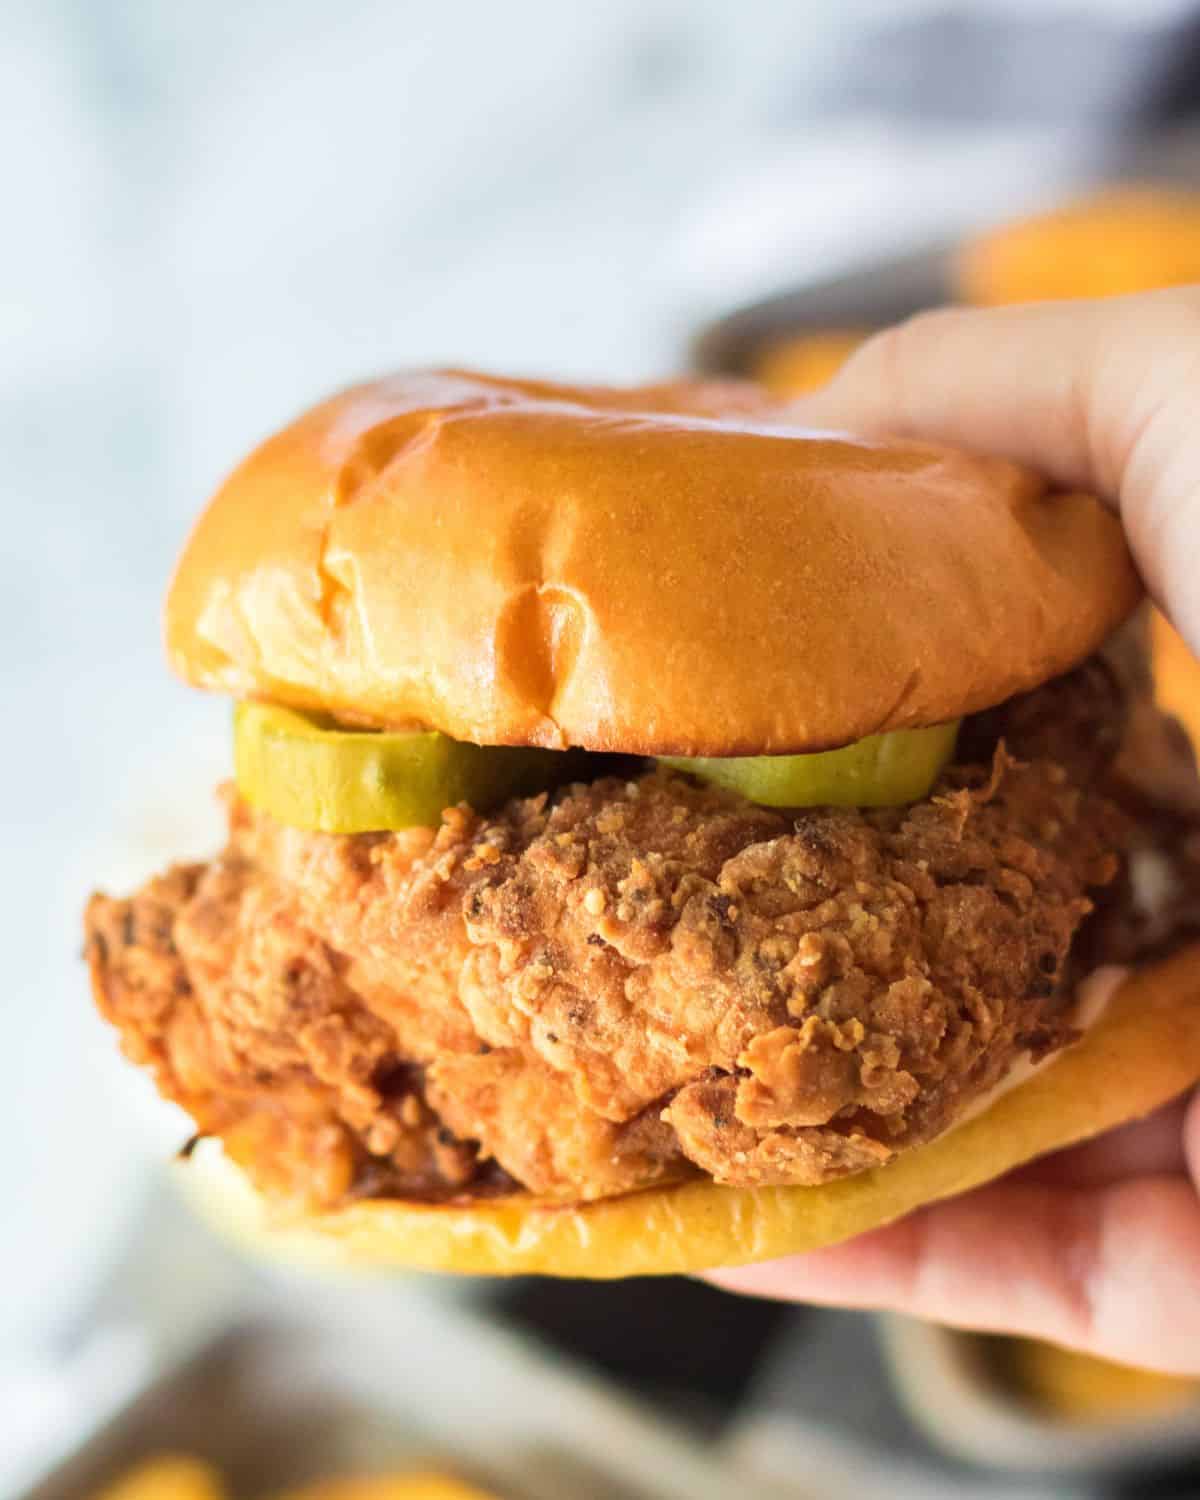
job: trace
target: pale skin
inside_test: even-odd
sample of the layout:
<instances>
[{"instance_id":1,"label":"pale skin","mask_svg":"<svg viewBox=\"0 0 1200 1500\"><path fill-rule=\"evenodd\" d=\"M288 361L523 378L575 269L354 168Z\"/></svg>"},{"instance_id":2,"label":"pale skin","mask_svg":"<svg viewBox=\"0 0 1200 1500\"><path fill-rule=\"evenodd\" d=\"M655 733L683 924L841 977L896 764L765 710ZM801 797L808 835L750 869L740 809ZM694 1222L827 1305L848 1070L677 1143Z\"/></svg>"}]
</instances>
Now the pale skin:
<instances>
[{"instance_id":1,"label":"pale skin","mask_svg":"<svg viewBox=\"0 0 1200 1500\"><path fill-rule=\"evenodd\" d=\"M1200 653L1200 286L1122 298L925 314L866 343L831 384L800 405L805 422L857 432L941 440L1032 464L1063 486L1095 491L1118 511L1149 590L1196 652ZM1181 1374L1200 1375L1200 1095L1194 1093L1150 1118L833 1249L714 1274L713 1280L732 1290L787 1300L896 1310L963 1327L1039 1337L1124 1362Z\"/></svg>"}]
</instances>

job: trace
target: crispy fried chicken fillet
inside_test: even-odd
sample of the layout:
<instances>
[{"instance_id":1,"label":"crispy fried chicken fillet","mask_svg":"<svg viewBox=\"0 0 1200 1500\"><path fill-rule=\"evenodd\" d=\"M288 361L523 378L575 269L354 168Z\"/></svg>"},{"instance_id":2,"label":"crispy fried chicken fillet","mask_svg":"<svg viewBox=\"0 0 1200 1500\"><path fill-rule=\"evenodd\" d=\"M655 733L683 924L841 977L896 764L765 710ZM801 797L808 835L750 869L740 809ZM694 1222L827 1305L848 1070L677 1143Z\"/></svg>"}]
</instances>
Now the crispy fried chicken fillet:
<instances>
[{"instance_id":1,"label":"crispy fried chicken fillet","mask_svg":"<svg viewBox=\"0 0 1200 1500\"><path fill-rule=\"evenodd\" d=\"M1068 1003L1081 963L1132 956L1144 934L1129 876L1149 813L1116 771L1128 715L1116 674L1100 660L963 726L958 757L928 800L904 809L775 812L661 770L601 780L510 803L490 818L451 808L438 829L349 837L287 829L228 794L230 844L212 863L174 868L125 901L94 897L86 921L96 999L127 1052L270 1193L320 1208L360 1195L444 1198L523 1188L554 1199L587 1200L702 1173L726 1184L814 1184L878 1164L942 1131L1021 1056L1042 1057L1071 1039Z\"/></svg>"}]
</instances>

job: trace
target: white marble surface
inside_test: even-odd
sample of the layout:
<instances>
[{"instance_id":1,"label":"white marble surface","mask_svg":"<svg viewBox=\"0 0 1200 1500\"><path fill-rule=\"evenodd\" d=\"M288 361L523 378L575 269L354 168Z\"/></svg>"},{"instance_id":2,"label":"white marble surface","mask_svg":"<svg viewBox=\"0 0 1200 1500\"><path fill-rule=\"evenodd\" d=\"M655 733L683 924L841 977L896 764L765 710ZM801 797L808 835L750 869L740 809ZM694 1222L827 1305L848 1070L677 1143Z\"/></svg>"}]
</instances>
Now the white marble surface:
<instances>
[{"instance_id":1,"label":"white marble surface","mask_svg":"<svg viewBox=\"0 0 1200 1500\"><path fill-rule=\"evenodd\" d=\"M0 239L0 425L4 470L0 631L8 724L0 742L4 856L0 869L5 971L1 1002L7 1058L0 1098L0 1167L8 1196L0 1245L0 1351L68 1326L130 1217L145 1167L175 1135L91 1016L78 957L78 911L91 883L127 884L163 857L199 850L216 836L209 789L224 765L227 705L197 699L169 680L160 656L156 611L188 517L243 448L309 399L356 376L412 361L459 361L586 376L637 377L672 367L695 320L776 282L939 233L1048 192L1080 159L1071 132L946 131L815 109L832 95L849 40L882 17L923 6L853 0L834 5L698 0L608 0L592 7L534 0L433 6L379 0L165 3L155 0L6 0L0 66L5 230Z\"/></svg>"}]
</instances>

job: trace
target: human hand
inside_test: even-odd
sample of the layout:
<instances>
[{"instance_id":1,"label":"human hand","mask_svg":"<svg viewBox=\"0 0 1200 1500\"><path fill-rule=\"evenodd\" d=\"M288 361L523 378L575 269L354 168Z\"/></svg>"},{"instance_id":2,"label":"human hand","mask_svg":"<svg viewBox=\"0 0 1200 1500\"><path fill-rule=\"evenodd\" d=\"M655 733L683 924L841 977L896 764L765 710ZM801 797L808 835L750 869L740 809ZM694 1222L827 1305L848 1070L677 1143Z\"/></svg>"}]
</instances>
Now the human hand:
<instances>
[{"instance_id":1,"label":"human hand","mask_svg":"<svg viewBox=\"0 0 1200 1500\"><path fill-rule=\"evenodd\" d=\"M1148 589L1194 650L1200 653L1200 286L1116 299L929 313L877 336L856 353L832 383L798 406L806 423L870 434L937 439L1026 462L1067 488L1094 490L1119 510ZM958 1326L1045 1338L1128 1363L1186 1374L1200 1372L1200 1106L1199 1096L954 1200L929 1206L901 1221L829 1250L713 1274L726 1288L780 1299L899 1310Z\"/></svg>"}]
</instances>

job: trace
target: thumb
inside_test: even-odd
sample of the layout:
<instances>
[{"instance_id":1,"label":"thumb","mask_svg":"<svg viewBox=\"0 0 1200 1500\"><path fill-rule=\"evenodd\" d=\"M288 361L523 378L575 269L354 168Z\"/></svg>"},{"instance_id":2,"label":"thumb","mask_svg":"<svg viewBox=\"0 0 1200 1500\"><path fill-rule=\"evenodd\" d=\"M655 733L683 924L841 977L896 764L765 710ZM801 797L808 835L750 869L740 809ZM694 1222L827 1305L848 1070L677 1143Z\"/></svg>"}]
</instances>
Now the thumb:
<instances>
[{"instance_id":1,"label":"thumb","mask_svg":"<svg viewBox=\"0 0 1200 1500\"><path fill-rule=\"evenodd\" d=\"M1045 303L985 310L947 309L923 314L867 341L829 385L800 404L804 421L867 434L941 440L1030 464L1064 487L1093 490L1120 509L1132 550L1150 589L1194 649L1200 651L1200 386L1200 285L1113 299Z\"/></svg>"}]
</instances>

